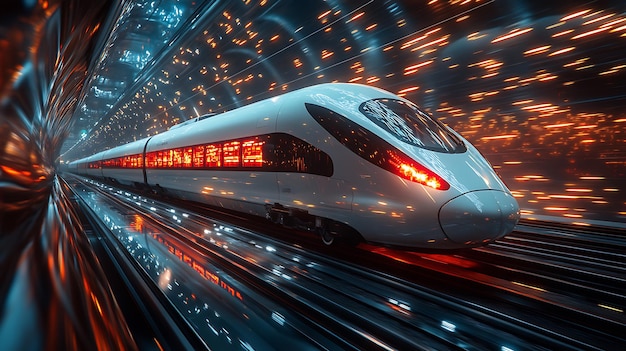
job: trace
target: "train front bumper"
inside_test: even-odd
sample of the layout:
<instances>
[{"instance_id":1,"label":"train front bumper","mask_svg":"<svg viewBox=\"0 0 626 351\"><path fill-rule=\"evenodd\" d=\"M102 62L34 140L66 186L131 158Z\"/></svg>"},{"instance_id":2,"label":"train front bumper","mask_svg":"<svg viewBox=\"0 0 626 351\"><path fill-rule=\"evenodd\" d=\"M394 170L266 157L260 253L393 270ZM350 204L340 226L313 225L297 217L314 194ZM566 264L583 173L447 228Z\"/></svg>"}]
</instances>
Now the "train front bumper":
<instances>
[{"instance_id":1,"label":"train front bumper","mask_svg":"<svg viewBox=\"0 0 626 351\"><path fill-rule=\"evenodd\" d=\"M472 246L490 242L510 233L517 223L520 217L519 205L513 196L506 192L495 190L478 190L463 194L445 203L439 211L439 223L444 234L453 242L460 244Z\"/></svg>"}]
</instances>

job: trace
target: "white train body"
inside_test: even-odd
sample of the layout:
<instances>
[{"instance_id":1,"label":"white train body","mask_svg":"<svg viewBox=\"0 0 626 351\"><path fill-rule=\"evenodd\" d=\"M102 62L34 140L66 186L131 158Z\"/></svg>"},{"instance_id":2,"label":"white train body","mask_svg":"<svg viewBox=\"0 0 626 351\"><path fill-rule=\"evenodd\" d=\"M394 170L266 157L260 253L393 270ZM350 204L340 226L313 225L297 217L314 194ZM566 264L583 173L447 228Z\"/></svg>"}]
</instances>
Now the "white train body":
<instances>
[{"instance_id":1,"label":"white train body","mask_svg":"<svg viewBox=\"0 0 626 351\"><path fill-rule=\"evenodd\" d=\"M77 173L114 179L122 183L146 184L182 197L263 216L297 211L313 218L317 227L330 221L354 228L367 242L398 246L428 248L461 248L486 244L511 232L519 219L519 208L517 202L489 164L471 144L454 131L421 112L410 102L384 90L357 84L331 83L305 88L179 127L155 136L103 152L71 164ZM134 166L105 165L105 161L123 157L135 158ZM168 157L178 160L166 166L162 159L169 161Z\"/></svg>"}]
</instances>

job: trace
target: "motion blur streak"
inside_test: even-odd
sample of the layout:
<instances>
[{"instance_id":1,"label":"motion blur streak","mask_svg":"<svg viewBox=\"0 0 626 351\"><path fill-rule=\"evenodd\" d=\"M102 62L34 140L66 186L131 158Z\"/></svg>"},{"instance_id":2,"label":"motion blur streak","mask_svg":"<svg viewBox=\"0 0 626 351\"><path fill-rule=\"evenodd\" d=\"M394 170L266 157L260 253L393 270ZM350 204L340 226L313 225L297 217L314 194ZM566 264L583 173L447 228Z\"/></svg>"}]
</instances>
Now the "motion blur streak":
<instances>
[{"instance_id":1,"label":"motion blur streak","mask_svg":"<svg viewBox=\"0 0 626 351\"><path fill-rule=\"evenodd\" d=\"M44 349L76 350L81 349L136 349L135 345L107 285L102 285L106 280L81 229L76 227L76 218L53 175L53 163L66 136L79 93L86 78L93 46L84 43L95 43L94 38L108 9L104 1L98 5L77 1L13 2L9 4L4 2L0 22L0 95L0 216L0 317L0 338L3 349L37 350Z\"/></svg>"},{"instance_id":2,"label":"motion blur streak","mask_svg":"<svg viewBox=\"0 0 626 351\"><path fill-rule=\"evenodd\" d=\"M3 318L0 322L0 338L7 349L50 350L81 350L94 347L100 350L135 350L136 346L107 282L107 278L95 258L93 251L61 186L55 177L46 209L40 209L38 218L41 222L35 224L23 235L30 241L22 240L23 246L18 250L11 251L12 256L3 255L3 263L2 288L3 301L2 310ZM7 264L12 264L14 269L6 270Z\"/></svg>"}]
</instances>

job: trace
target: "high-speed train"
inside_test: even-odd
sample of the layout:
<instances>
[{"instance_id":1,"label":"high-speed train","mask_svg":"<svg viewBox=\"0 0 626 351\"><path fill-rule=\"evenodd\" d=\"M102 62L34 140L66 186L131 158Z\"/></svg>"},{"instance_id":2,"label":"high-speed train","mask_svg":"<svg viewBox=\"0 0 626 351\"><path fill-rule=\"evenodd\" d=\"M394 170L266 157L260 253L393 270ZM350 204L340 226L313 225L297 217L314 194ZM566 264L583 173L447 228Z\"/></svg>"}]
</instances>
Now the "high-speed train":
<instances>
[{"instance_id":1,"label":"high-speed train","mask_svg":"<svg viewBox=\"0 0 626 351\"><path fill-rule=\"evenodd\" d=\"M448 249L485 245L510 233L519 220L519 206L503 182L476 148L455 131L421 110L412 102L384 90L360 84L327 83L304 88L216 115L196 118L160 134L107 150L69 164L70 172L113 180L123 184L146 187L178 197L266 217L278 223L302 226L319 233L325 243L330 244L336 237L357 238L371 243L402 247Z\"/></svg>"}]
</instances>

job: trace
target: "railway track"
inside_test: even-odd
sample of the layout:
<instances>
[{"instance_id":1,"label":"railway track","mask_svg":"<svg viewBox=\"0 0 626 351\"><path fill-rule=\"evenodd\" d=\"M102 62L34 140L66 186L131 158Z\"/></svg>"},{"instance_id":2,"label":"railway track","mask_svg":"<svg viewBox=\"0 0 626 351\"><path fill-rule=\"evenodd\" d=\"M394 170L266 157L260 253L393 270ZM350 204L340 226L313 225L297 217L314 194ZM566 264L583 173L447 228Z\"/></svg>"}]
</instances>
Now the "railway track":
<instances>
[{"instance_id":1,"label":"railway track","mask_svg":"<svg viewBox=\"0 0 626 351\"><path fill-rule=\"evenodd\" d=\"M613 331L625 329L623 278L623 259L618 248L608 247L610 242L620 246L619 236L578 245L566 244L552 233L552 240L542 239L542 231L517 231L504 240L486 247L453 254L439 254L399 251L362 245L355 248L328 249L303 233L298 234L298 245L289 244L295 232L247 218L179 202L185 209L162 207L152 200L140 197L146 203L139 203L136 195L117 191L109 192L108 197L128 211L137 211L138 205L146 221L180 246L190 248L201 261L219 266L218 270L226 272L258 301L271 300L289 308L278 315L301 321L293 325L313 342L317 337L325 341L315 346L322 348L361 348L374 346L380 349L581 349L604 350L625 343L624 336ZM226 218L237 223L238 228L210 217ZM188 214L184 221L172 212ZM215 228L230 228L216 236ZM256 233L269 230L271 235ZM619 264L611 265L612 260L619 260Z\"/></svg>"}]
</instances>

